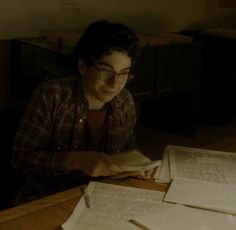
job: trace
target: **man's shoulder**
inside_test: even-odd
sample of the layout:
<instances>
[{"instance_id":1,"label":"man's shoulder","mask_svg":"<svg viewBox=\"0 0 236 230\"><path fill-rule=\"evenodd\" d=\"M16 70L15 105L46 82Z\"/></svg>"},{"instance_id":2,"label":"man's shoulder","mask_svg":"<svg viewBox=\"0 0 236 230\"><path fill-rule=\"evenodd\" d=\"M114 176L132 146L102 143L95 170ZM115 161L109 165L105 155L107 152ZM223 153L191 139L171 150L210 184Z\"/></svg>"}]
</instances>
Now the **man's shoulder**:
<instances>
[{"instance_id":1,"label":"man's shoulder","mask_svg":"<svg viewBox=\"0 0 236 230\"><path fill-rule=\"evenodd\" d=\"M74 90L78 87L79 81L79 79L77 78L67 78L63 79L59 79L51 80L41 83L35 90L32 95L32 97L41 98L45 96L45 97L53 99L53 98L62 101L67 101L74 97L78 97L78 94L77 96L75 95L74 94L76 90Z\"/></svg>"},{"instance_id":2,"label":"man's shoulder","mask_svg":"<svg viewBox=\"0 0 236 230\"><path fill-rule=\"evenodd\" d=\"M46 90L70 90L74 88L74 87L78 82L78 78L74 77L70 77L70 78L57 79L51 80L46 81L42 83L38 86L38 88Z\"/></svg>"},{"instance_id":3,"label":"man's shoulder","mask_svg":"<svg viewBox=\"0 0 236 230\"><path fill-rule=\"evenodd\" d=\"M126 89L124 88L117 96L120 100L124 101L129 100L133 100L132 94Z\"/></svg>"},{"instance_id":4,"label":"man's shoulder","mask_svg":"<svg viewBox=\"0 0 236 230\"><path fill-rule=\"evenodd\" d=\"M128 90L124 88L113 100L113 105L120 107L121 106L128 107L133 105L134 104L134 100L132 95Z\"/></svg>"}]
</instances>

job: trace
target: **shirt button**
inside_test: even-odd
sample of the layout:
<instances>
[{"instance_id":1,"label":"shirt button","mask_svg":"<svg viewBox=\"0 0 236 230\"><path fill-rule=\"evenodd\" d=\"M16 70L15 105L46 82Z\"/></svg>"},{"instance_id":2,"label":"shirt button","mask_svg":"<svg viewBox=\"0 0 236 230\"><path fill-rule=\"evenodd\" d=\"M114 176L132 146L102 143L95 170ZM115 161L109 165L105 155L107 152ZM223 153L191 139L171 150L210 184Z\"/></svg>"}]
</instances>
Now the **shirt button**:
<instances>
[{"instance_id":1,"label":"shirt button","mask_svg":"<svg viewBox=\"0 0 236 230\"><path fill-rule=\"evenodd\" d=\"M81 117L79 120L79 123L82 123L83 121L83 119Z\"/></svg>"}]
</instances>

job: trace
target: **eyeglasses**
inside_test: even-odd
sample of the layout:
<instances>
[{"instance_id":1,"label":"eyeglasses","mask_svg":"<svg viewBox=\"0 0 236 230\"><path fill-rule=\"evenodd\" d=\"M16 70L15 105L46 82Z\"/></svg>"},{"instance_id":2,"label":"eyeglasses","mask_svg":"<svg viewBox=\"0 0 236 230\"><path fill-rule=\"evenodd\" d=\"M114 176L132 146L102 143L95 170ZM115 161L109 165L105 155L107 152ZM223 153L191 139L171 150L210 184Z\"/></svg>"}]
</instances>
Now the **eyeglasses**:
<instances>
[{"instance_id":1,"label":"eyeglasses","mask_svg":"<svg viewBox=\"0 0 236 230\"><path fill-rule=\"evenodd\" d=\"M97 65L93 64L91 65L96 68L96 70L100 73L99 78L100 79L103 81L107 82L115 78L116 78L117 82L121 84L127 83L128 82L134 78L134 76L128 72L118 73L114 72L114 71L103 68L99 68Z\"/></svg>"}]
</instances>

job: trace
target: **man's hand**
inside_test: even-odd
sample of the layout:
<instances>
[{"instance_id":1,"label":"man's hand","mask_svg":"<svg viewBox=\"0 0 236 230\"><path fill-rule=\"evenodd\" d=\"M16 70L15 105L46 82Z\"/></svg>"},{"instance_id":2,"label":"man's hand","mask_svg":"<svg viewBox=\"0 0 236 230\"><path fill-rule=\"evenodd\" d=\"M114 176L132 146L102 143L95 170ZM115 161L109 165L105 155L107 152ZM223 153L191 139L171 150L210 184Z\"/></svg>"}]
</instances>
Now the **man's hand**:
<instances>
[{"instance_id":1,"label":"man's hand","mask_svg":"<svg viewBox=\"0 0 236 230\"><path fill-rule=\"evenodd\" d=\"M102 152L91 151L87 151L81 152L83 151L79 152L71 152L68 157L66 161L66 169L69 170L80 170L86 174L93 177L104 176L108 176L117 175L120 171L121 173L121 169L110 160L109 156Z\"/></svg>"}]
</instances>

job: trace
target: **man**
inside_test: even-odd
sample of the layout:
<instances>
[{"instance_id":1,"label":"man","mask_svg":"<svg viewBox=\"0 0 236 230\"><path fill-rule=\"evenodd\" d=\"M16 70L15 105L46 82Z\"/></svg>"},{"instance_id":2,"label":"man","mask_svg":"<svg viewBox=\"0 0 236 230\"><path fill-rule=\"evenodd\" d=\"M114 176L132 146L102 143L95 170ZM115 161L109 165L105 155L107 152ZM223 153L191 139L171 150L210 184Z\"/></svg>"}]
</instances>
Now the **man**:
<instances>
[{"instance_id":1,"label":"man","mask_svg":"<svg viewBox=\"0 0 236 230\"><path fill-rule=\"evenodd\" d=\"M128 91L124 88L126 84L132 77L130 70L140 48L138 38L130 28L120 23L111 23L105 20L95 22L89 25L75 47L75 55L78 62L79 78L48 81L39 86L33 94L20 125L16 138L14 148L14 165L27 176L27 183L22 189L18 198L19 202L26 201L84 183L86 176L90 178L117 175L121 169L110 160L109 155L118 152L123 152L129 149L136 148L135 138L133 133L136 120L135 107L132 97Z\"/></svg>"}]
</instances>

